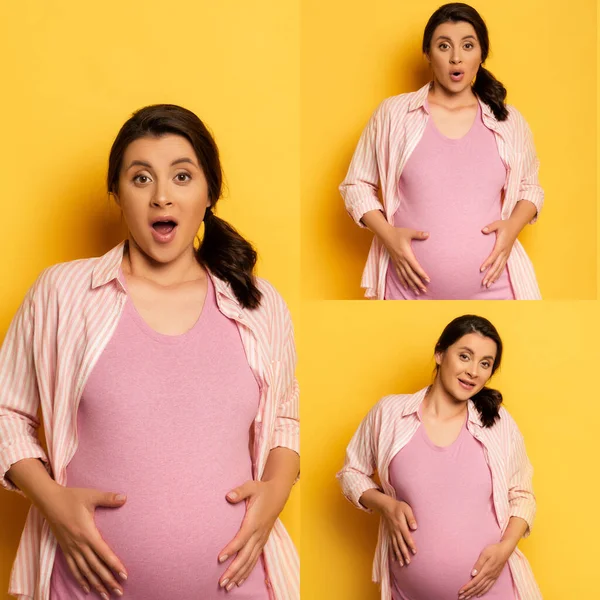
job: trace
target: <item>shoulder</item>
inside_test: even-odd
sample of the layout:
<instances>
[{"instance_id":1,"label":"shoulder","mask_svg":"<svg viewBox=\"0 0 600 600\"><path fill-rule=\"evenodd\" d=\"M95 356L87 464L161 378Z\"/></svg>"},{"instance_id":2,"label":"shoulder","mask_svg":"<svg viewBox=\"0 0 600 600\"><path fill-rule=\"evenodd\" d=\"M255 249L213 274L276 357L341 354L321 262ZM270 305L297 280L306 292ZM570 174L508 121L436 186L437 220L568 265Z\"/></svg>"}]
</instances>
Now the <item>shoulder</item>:
<instances>
[{"instance_id":1,"label":"shoulder","mask_svg":"<svg viewBox=\"0 0 600 600\"><path fill-rule=\"evenodd\" d=\"M499 417L492 429L495 430L498 435L511 439L515 436L519 436L520 432L519 428L515 420L509 412L504 406L501 406L499 410Z\"/></svg>"},{"instance_id":2,"label":"shoulder","mask_svg":"<svg viewBox=\"0 0 600 600\"><path fill-rule=\"evenodd\" d=\"M416 97L419 92L410 92L389 97L383 100L378 106L375 111L374 116L379 119L396 118L406 115L412 102Z\"/></svg>"},{"instance_id":3,"label":"shoulder","mask_svg":"<svg viewBox=\"0 0 600 600\"><path fill-rule=\"evenodd\" d=\"M76 295L78 291L90 289L92 273L99 259L97 258L86 258L55 264L43 270L34 283L31 289L31 294L37 298L46 298L52 296L62 296L66 292L70 295Z\"/></svg>"},{"instance_id":4,"label":"shoulder","mask_svg":"<svg viewBox=\"0 0 600 600\"><path fill-rule=\"evenodd\" d=\"M411 394L393 394L391 395L387 395L381 398L374 406L371 411L376 416L389 418L390 417L401 416L415 395Z\"/></svg>"},{"instance_id":5,"label":"shoulder","mask_svg":"<svg viewBox=\"0 0 600 600\"><path fill-rule=\"evenodd\" d=\"M510 130L513 135L522 136L530 130L528 124L522 113L513 105L507 104L506 107L508 112L508 116L506 120L502 122L499 122L500 125Z\"/></svg>"}]
</instances>

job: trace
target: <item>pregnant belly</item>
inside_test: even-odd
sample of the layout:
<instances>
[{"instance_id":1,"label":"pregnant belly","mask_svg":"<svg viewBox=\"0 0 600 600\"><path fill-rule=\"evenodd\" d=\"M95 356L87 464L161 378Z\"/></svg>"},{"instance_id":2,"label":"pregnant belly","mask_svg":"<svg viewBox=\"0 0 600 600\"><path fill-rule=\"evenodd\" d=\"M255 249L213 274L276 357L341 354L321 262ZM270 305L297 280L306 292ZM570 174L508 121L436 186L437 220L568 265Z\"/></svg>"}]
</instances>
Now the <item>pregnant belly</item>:
<instances>
[{"instance_id":1,"label":"pregnant belly","mask_svg":"<svg viewBox=\"0 0 600 600\"><path fill-rule=\"evenodd\" d=\"M481 299L512 299L513 296L506 268L501 276L491 288L487 289L482 286L484 274L480 272L480 267L493 250L496 237L494 233L486 235L474 227L463 227L459 226L454 227L448 226L442 229L429 228L430 236L426 241L412 241L412 248L416 259L430 278L431 282L427 286L427 293L419 297L423 299L454 300ZM388 279L398 279L392 267L388 274Z\"/></svg>"},{"instance_id":2,"label":"pregnant belly","mask_svg":"<svg viewBox=\"0 0 600 600\"><path fill-rule=\"evenodd\" d=\"M472 526L467 531L457 527L452 531L446 529L444 524L437 528L430 527L420 521L418 530L413 534L418 553L411 559L410 565L402 567L395 561L390 562L391 575L394 591L393 600L456 600L459 590L472 579L470 574L480 553L487 545L498 542L500 538L500 530L496 527L490 527L485 531L481 529L474 531ZM515 599L511 574L507 564L492 589L485 595L486 599L511 600Z\"/></svg>"},{"instance_id":3,"label":"pregnant belly","mask_svg":"<svg viewBox=\"0 0 600 600\"><path fill-rule=\"evenodd\" d=\"M187 481L156 479L152 485L104 486L100 489L126 490L127 503L118 509L98 508L95 514L96 525L102 536L124 564L128 572L128 580L124 584L125 596L133 600L163 600L167 598L201 598L209 600L225 597L225 593L217 584L233 557L221 565L217 562L219 553L238 531L245 515L245 503L231 505L225 499L225 494L239 482L203 482L201 478L191 475ZM240 599L263 600L268 598L262 561L261 560L243 585L226 594ZM53 576L54 600L68 597L77 599L79 594L59 551ZM76 478L72 478L68 485L76 486Z\"/></svg>"}]
</instances>

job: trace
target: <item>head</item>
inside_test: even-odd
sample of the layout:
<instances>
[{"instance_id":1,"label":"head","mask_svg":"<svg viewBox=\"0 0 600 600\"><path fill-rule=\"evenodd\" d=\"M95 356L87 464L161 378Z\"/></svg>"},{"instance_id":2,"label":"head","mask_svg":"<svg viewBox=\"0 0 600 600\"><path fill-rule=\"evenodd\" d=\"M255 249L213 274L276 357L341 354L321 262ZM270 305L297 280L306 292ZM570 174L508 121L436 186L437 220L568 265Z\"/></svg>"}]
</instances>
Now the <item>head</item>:
<instances>
[{"instance_id":1,"label":"head","mask_svg":"<svg viewBox=\"0 0 600 600\"><path fill-rule=\"evenodd\" d=\"M502 341L495 327L485 318L473 315L464 315L455 319L446 326L435 347L436 381L451 397L458 401L472 400L480 414L484 426L491 427L498 417L498 410L502 400L500 392L487 388L486 384L500 366L503 348Z\"/></svg>"},{"instance_id":2,"label":"head","mask_svg":"<svg viewBox=\"0 0 600 600\"><path fill-rule=\"evenodd\" d=\"M479 13L469 5L461 3L450 3L442 6L432 14L426 26L423 37L422 50L431 66L435 83L450 93L457 94L463 92L472 85L473 92L489 105L498 120L505 120L508 115L505 104L506 90L483 65L488 57L490 45L487 27Z\"/></svg>"},{"instance_id":3,"label":"head","mask_svg":"<svg viewBox=\"0 0 600 600\"><path fill-rule=\"evenodd\" d=\"M198 261L220 278L228 282L242 305L254 309L260 302L260 293L254 283L253 271L256 261L256 254L252 246L229 225L213 213L221 195L223 178L218 149L212 136L201 120L192 112L176 105L160 104L140 109L122 126L110 150L107 180L108 189L121 209L131 237L142 252L157 263L168 264L187 252L195 254ZM203 221L205 226L204 235L198 250L194 250L194 241Z\"/></svg>"}]
</instances>

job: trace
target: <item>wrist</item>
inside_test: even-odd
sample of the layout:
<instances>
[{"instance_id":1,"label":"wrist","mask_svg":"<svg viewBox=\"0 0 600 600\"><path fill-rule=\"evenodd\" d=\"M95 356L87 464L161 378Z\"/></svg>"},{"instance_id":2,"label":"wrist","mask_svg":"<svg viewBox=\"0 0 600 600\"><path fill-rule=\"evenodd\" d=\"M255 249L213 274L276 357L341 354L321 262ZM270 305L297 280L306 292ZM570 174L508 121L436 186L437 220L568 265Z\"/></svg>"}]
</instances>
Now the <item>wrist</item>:
<instances>
[{"instance_id":1,"label":"wrist","mask_svg":"<svg viewBox=\"0 0 600 600\"><path fill-rule=\"evenodd\" d=\"M509 539L504 539L500 541L499 545L502 549L507 559L509 558L512 553L513 553L517 546L517 542L513 540Z\"/></svg>"}]
</instances>

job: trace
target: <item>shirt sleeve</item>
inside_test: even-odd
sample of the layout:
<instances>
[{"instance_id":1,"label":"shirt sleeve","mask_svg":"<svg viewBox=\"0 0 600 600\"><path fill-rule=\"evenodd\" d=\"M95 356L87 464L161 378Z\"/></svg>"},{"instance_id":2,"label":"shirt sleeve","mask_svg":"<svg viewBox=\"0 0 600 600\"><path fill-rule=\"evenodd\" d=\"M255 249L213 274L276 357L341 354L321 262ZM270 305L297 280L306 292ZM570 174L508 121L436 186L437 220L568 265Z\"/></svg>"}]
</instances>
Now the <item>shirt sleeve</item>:
<instances>
[{"instance_id":1,"label":"shirt sleeve","mask_svg":"<svg viewBox=\"0 0 600 600\"><path fill-rule=\"evenodd\" d=\"M376 443L378 435L376 423L377 422L376 413L377 407L374 407L362 421L347 447L344 466L336 476L341 486L344 496L356 507L367 512L373 512L360 503L360 498L368 489L380 489L372 477L376 469L377 462Z\"/></svg>"},{"instance_id":2,"label":"shirt sleeve","mask_svg":"<svg viewBox=\"0 0 600 600\"><path fill-rule=\"evenodd\" d=\"M521 135L522 143L518 157L521 162L521 175L519 191L519 200L526 200L534 204L537 210L536 214L530 223L535 223L543 206L544 200L544 193L543 189L539 183L539 172L540 162L537 156L534 144L533 135L529 126L523 117L519 114L519 127Z\"/></svg>"},{"instance_id":3,"label":"shirt sleeve","mask_svg":"<svg viewBox=\"0 0 600 600\"><path fill-rule=\"evenodd\" d=\"M279 374L281 385L274 429L271 442L271 449L278 447L284 447L292 450L300 454L299 394L298 382L295 374L296 364L296 355L293 326L288 308L282 298L275 292L277 306L274 333L274 343L282 350L278 353L280 370Z\"/></svg>"},{"instance_id":4,"label":"shirt sleeve","mask_svg":"<svg viewBox=\"0 0 600 600\"><path fill-rule=\"evenodd\" d=\"M509 478L509 498L510 516L520 517L526 521L528 525L528 529L523 537L527 537L530 533L533 523L536 511L536 502L532 485L533 468L526 453L523 436L515 425L512 437L508 468Z\"/></svg>"},{"instance_id":5,"label":"shirt sleeve","mask_svg":"<svg viewBox=\"0 0 600 600\"><path fill-rule=\"evenodd\" d=\"M345 179L340 185L339 189L344 200L346 209L349 214L360 227L366 227L361 221L364 214L373 210L385 210L378 196L380 179L377 158L377 129L382 117L382 107L380 106L372 116L360 138Z\"/></svg>"},{"instance_id":6,"label":"shirt sleeve","mask_svg":"<svg viewBox=\"0 0 600 600\"><path fill-rule=\"evenodd\" d=\"M48 458L40 443L37 433L40 423L37 417L39 405L39 395L33 349L34 331L34 287L28 293L11 323L0 351L0 486L12 491L19 491L5 475L14 463L27 458L36 458L41 459L49 471Z\"/></svg>"}]
</instances>

